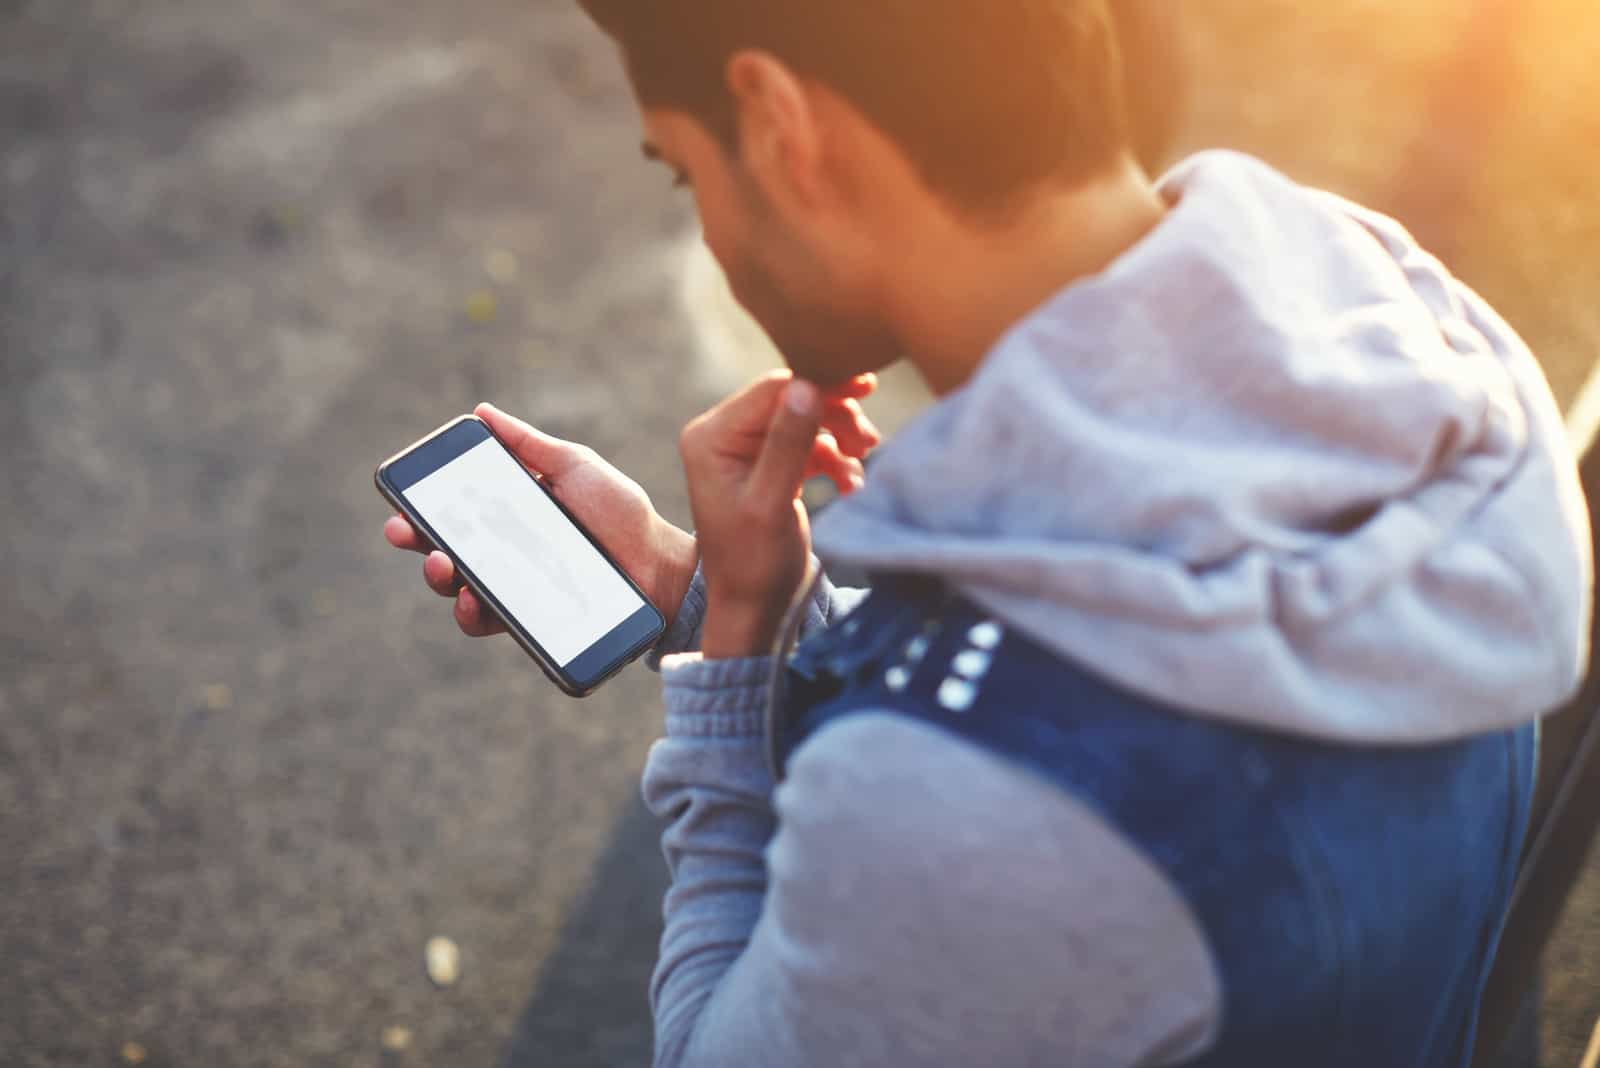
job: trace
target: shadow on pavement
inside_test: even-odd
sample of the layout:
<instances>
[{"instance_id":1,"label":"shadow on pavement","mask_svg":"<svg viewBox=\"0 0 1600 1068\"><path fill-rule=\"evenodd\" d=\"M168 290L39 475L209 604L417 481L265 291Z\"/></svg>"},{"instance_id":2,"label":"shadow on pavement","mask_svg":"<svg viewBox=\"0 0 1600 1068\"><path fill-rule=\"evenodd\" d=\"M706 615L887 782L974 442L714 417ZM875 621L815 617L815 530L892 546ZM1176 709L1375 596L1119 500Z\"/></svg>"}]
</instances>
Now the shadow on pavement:
<instances>
[{"instance_id":1,"label":"shadow on pavement","mask_svg":"<svg viewBox=\"0 0 1600 1068\"><path fill-rule=\"evenodd\" d=\"M613 829L608 847L598 862L588 890L563 931L558 946L542 970L540 983L525 1009L501 1059L501 1068L601 1068L649 1064L653 1032L648 1007L648 985L661 931L660 907L668 880L659 845L660 827L636 793Z\"/></svg>"}]
</instances>

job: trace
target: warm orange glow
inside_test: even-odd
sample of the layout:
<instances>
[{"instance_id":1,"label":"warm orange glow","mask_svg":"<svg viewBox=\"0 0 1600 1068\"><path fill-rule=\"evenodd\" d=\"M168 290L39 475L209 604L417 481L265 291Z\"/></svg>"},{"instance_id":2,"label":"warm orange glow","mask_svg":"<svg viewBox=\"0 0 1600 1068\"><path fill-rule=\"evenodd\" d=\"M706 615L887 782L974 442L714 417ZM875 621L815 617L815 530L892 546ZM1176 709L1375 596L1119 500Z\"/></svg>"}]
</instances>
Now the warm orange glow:
<instances>
[{"instance_id":1,"label":"warm orange glow","mask_svg":"<svg viewBox=\"0 0 1600 1068\"><path fill-rule=\"evenodd\" d=\"M1539 353L1563 402L1573 399L1600 351L1600 197L1594 191L1600 156L1600 6L1591 0L1362 0L1313 6L1293 0L1216 0L1193 11L1199 87L1185 148L1224 144L1257 152L1302 178L1397 213L1512 320Z\"/></svg>"}]
</instances>

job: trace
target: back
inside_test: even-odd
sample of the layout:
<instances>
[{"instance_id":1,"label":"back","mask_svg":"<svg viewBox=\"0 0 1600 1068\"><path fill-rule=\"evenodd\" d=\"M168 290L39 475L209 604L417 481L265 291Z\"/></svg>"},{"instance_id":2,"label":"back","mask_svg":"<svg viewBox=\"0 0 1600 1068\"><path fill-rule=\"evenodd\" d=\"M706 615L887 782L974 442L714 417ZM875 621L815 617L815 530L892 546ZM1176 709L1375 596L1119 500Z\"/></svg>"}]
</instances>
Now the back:
<instances>
[{"instance_id":1,"label":"back","mask_svg":"<svg viewBox=\"0 0 1600 1068\"><path fill-rule=\"evenodd\" d=\"M1028 768L1097 812L1161 870L1195 913L1224 984L1223 1026L1217 1044L1194 1064L1459 1065L1468 1057L1476 1001L1493 952L1521 844L1533 779L1533 726L1420 748L1340 746L1202 720L1123 691L1019 634L1002 630L969 603L928 582L890 582L882 585L849 619L803 644L790 664L788 692L773 733L779 765L812 734L853 713L890 711L926 722Z\"/></svg>"}]
</instances>

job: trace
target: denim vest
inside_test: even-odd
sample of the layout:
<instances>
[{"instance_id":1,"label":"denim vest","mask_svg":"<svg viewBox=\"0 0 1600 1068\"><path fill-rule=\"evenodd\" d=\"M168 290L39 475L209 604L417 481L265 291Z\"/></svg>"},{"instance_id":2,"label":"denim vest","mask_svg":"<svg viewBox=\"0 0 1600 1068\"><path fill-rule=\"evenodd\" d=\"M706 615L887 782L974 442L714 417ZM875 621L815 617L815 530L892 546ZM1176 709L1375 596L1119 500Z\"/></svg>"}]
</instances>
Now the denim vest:
<instances>
[{"instance_id":1,"label":"denim vest","mask_svg":"<svg viewBox=\"0 0 1600 1068\"><path fill-rule=\"evenodd\" d=\"M851 713L888 711L933 725L1052 781L1137 845L1182 894L1203 930L1223 982L1223 1018L1219 1040L1194 1066L1459 1066L1470 1058L1477 1002L1493 955L1520 853L1534 781L1536 727L1418 748L1336 745L1201 719L1113 686L1068 659L988 619L971 603L924 579L883 581L848 618L802 643L789 658L773 706L770 742L777 771L810 734Z\"/></svg>"}]
</instances>

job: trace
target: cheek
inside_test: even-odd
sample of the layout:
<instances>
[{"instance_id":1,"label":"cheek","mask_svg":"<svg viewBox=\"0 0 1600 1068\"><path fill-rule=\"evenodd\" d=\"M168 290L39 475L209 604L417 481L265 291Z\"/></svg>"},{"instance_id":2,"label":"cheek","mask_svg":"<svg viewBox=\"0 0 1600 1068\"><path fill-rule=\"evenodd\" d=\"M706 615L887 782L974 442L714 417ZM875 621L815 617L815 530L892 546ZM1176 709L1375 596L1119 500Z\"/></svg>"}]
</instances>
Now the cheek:
<instances>
[{"instance_id":1,"label":"cheek","mask_svg":"<svg viewBox=\"0 0 1600 1068\"><path fill-rule=\"evenodd\" d=\"M785 321L789 309L779 295L771 277L761 264L752 258L717 256L729 289L737 303L777 342L782 342L785 331Z\"/></svg>"},{"instance_id":2,"label":"cheek","mask_svg":"<svg viewBox=\"0 0 1600 1068\"><path fill-rule=\"evenodd\" d=\"M752 298L760 300L755 291L762 287L752 284L756 275L760 273L752 262L747 236L737 214L728 210L726 204L708 196L697 196L703 243L721 268L735 297L747 305Z\"/></svg>"},{"instance_id":3,"label":"cheek","mask_svg":"<svg viewBox=\"0 0 1600 1068\"><path fill-rule=\"evenodd\" d=\"M702 230L703 240L707 247L725 268L736 258L744 240L745 223L729 185L718 177L695 183L694 190L695 202Z\"/></svg>"}]
</instances>

